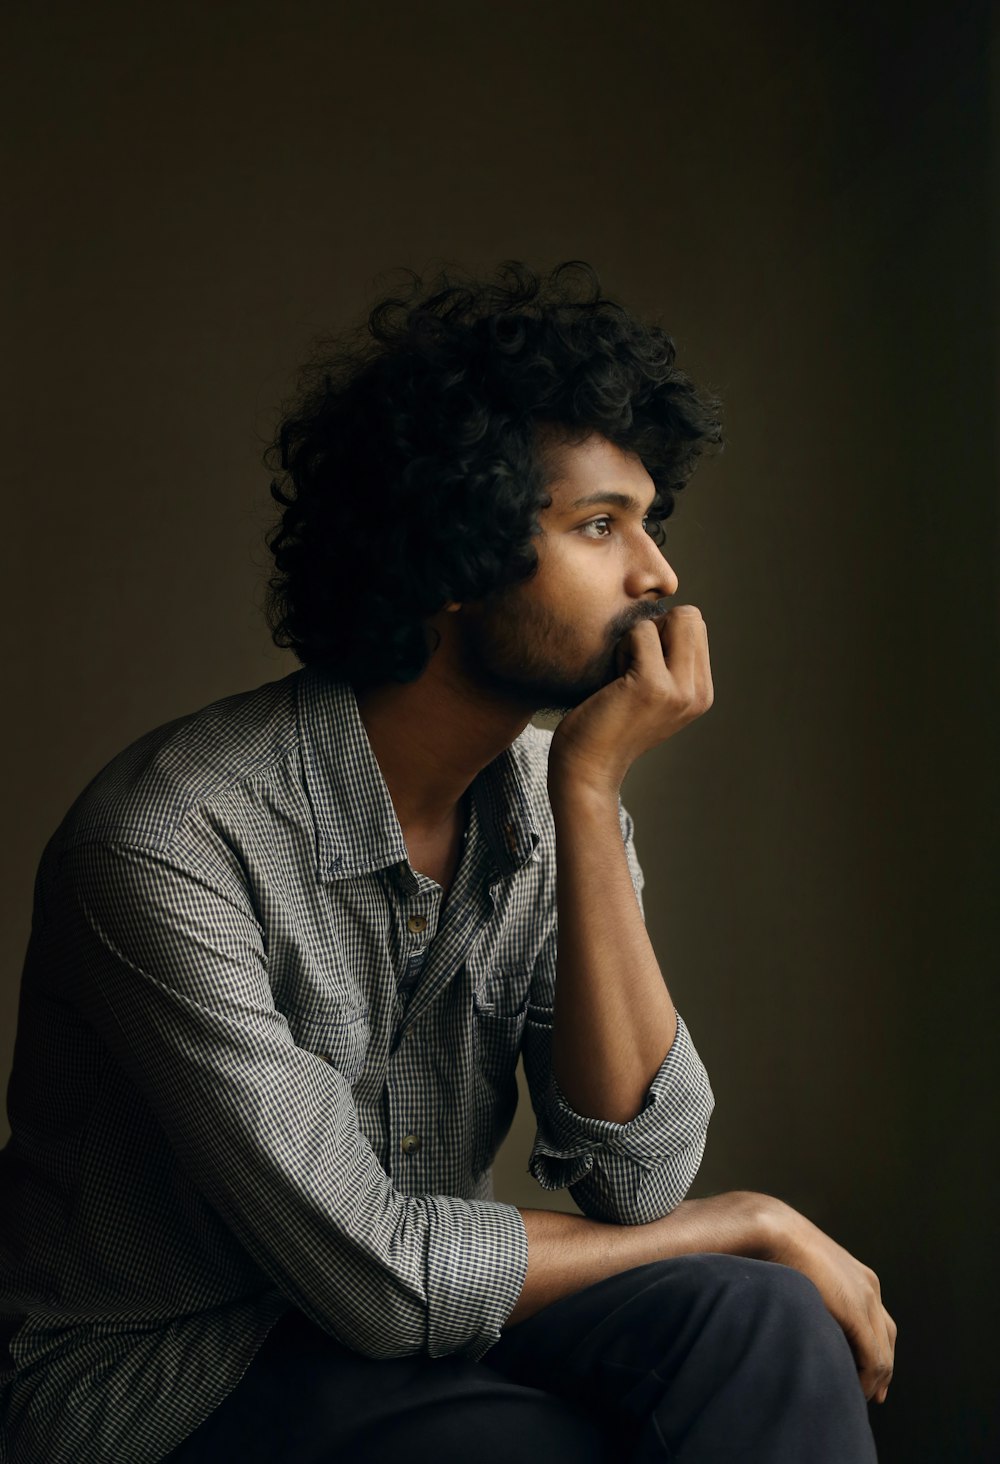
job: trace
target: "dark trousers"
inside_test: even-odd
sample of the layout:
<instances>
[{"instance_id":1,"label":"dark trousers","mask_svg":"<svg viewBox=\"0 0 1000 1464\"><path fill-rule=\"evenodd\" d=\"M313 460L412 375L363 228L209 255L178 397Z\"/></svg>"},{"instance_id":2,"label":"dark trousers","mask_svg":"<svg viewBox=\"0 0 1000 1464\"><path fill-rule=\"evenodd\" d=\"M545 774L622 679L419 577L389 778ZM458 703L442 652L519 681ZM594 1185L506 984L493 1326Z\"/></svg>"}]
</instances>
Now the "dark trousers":
<instances>
[{"instance_id":1,"label":"dark trousers","mask_svg":"<svg viewBox=\"0 0 1000 1464\"><path fill-rule=\"evenodd\" d=\"M380 1464L384 1460L423 1464L677 1464L872 1464L876 1457L865 1404L849 1345L810 1281L783 1265L718 1255L698 1255L650 1263L605 1279L512 1326L478 1363L457 1357L374 1360L349 1352L295 1311L279 1321L235 1390L171 1457L171 1464L214 1464L231 1459L247 1464Z\"/></svg>"}]
</instances>

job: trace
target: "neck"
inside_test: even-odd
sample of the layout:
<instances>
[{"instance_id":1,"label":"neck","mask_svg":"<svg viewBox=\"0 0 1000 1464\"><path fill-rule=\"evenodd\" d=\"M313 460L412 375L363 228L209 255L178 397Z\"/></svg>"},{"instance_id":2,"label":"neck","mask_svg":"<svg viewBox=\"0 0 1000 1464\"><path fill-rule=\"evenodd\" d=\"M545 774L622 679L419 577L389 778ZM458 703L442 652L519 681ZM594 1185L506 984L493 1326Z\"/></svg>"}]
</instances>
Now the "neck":
<instances>
[{"instance_id":1,"label":"neck","mask_svg":"<svg viewBox=\"0 0 1000 1464\"><path fill-rule=\"evenodd\" d=\"M456 819L458 803L478 773L511 745L530 720L531 710L488 698L436 655L418 680L407 684L389 683L356 692L359 712L403 830L434 832Z\"/></svg>"}]
</instances>

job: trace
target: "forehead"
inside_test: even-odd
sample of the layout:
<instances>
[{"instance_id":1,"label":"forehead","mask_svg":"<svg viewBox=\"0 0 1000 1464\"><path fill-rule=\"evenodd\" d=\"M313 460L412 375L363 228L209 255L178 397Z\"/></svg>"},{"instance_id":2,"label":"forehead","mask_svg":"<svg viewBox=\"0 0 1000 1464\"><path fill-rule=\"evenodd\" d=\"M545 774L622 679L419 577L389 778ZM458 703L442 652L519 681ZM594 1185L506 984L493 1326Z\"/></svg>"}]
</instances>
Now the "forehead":
<instances>
[{"instance_id":1,"label":"forehead","mask_svg":"<svg viewBox=\"0 0 1000 1464\"><path fill-rule=\"evenodd\" d=\"M546 472L546 490L552 500L550 514L571 511L578 500L603 493L631 494L644 503L650 499L654 490L653 481L637 455L623 450L595 432L579 444L568 444L553 440L543 443L543 456Z\"/></svg>"}]
</instances>

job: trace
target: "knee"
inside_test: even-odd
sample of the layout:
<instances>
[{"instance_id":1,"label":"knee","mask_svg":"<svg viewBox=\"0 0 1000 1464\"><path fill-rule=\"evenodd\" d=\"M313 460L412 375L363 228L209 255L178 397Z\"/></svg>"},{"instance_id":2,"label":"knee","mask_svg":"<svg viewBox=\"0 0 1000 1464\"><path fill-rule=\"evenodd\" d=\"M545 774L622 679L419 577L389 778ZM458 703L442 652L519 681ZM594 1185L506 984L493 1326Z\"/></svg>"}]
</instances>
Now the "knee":
<instances>
[{"instance_id":1,"label":"knee","mask_svg":"<svg viewBox=\"0 0 1000 1464\"><path fill-rule=\"evenodd\" d=\"M794 1315L808 1315L818 1310L825 1310L821 1295L814 1283L799 1270L781 1263L737 1257L724 1256L712 1258L717 1261L731 1263L721 1268L720 1274L731 1289L749 1294L761 1305L775 1306Z\"/></svg>"},{"instance_id":2,"label":"knee","mask_svg":"<svg viewBox=\"0 0 1000 1464\"><path fill-rule=\"evenodd\" d=\"M794 1268L779 1263L722 1255L691 1257L694 1277L717 1320L732 1332L745 1334L750 1330L767 1333L785 1349L806 1345L841 1355L847 1351L842 1330L828 1310L818 1289L810 1279Z\"/></svg>"},{"instance_id":3,"label":"knee","mask_svg":"<svg viewBox=\"0 0 1000 1464\"><path fill-rule=\"evenodd\" d=\"M807 1317L825 1309L820 1293L812 1281L796 1269L782 1264L730 1255L704 1254L687 1257L692 1283L698 1291L710 1296L714 1305L779 1310L790 1315Z\"/></svg>"}]
</instances>

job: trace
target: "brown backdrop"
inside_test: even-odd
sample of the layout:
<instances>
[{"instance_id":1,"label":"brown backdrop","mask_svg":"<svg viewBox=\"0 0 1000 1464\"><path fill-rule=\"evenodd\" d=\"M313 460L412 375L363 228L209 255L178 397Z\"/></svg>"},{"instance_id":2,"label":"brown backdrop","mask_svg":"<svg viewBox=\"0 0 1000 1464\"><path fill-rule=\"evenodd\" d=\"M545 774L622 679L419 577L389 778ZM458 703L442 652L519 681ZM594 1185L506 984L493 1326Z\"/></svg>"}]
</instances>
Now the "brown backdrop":
<instances>
[{"instance_id":1,"label":"brown backdrop","mask_svg":"<svg viewBox=\"0 0 1000 1464\"><path fill-rule=\"evenodd\" d=\"M711 4L555 1L372 7L324 3L61 4L6 7L10 334L5 360L6 804L1 1065L8 1071L34 869L43 844L78 789L115 752L152 725L293 668L269 643L260 613L270 503L259 453L309 337L355 320L391 266L590 258L611 290L667 324L689 369L726 399L728 452L696 475L670 527L670 560L709 624L717 700L710 716L635 769L625 789L647 875L648 919L673 991L712 1074L719 1104L697 1193L742 1185L783 1194L878 1269L900 1328L897 1383L876 1421L883 1464L998 1458L992 1369L994 1104L990 1080L997 944L990 887L997 860L996 194L1000 57L987 3ZM533 1204L543 1197L523 1172L531 1128L522 1114L499 1166L500 1196Z\"/></svg>"}]
</instances>

